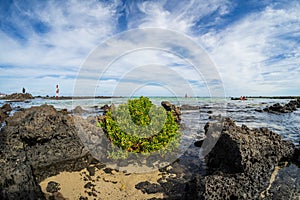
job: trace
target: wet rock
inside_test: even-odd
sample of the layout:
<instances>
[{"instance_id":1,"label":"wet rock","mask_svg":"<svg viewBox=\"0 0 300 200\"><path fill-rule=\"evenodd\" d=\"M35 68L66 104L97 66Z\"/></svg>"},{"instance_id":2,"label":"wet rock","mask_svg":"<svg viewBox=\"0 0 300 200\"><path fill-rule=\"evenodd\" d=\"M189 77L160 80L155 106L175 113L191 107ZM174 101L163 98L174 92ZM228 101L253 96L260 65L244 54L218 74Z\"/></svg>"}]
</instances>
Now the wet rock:
<instances>
[{"instance_id":1,"label":"wet rock","mask_svg":"<svg viewBox=\"0 0 300 200\"><path fill-rule=\"evenodd\" d=\"M264 108L263 111L271 113L279 114L280 113L289 113L297 110L297 108L300 108L300 99L295 99L297 100L292 100L290 101L286 104L282 105L278 103L276 103L273 105L269 107Z\"/></svg>"},{"instance_id":2,"label":"wet rock","mask_svg":"<svg viewBox=\"0 0 300 200\"><path fill-rule=\"evenodd\" d=\"M193 144L197 147L201 147L203 143L203 140L199 140L200 141L197 141Z\"/></svg>"},{"instance_id":3,"label":"wet rock","mask_svg":"<svg viewBox=\"0 0 300 200\"><path fill-rule=\"evenodd\" d=\"M172 111L172 112L176 119L175 122L176 120L177 124L180 124L181 118L181 111L180 107L174 105L167 101L162 101L161 104L165 109L167 111Z\"/></svg>"},{"instance_id":4,"label":"wet rock","mask_svg":"<svg viewBox=\"0 0 300 200\"><path fill-rule=\"evenodd\" d=\"M11 104L6 103L8 104L5 104L0 108L2 112L6 113L6 114L10 112L11 110L12 112L12 109L10 105Z\"/></svg>"},{"instance_id":5,"label":"wet rock","mask_svg":"<svg viewBox=\"0 0 300 200\"><path fill-rule=\"evenodd\" d=\"M87 171L88 171L90 176L94 176L95 174L95 167L93 166L89 166L87 167Z\"/></svg>"},{"instance_id":6,"label":"wet rock","mask_svg":"<svg viewBox=\"0 0 300 200\"><path fill-rule=\"evenodd\" d=\"M161 104L167 111L171 111L173 106L170 102L166 101L162 101Z\"/></svg>"},{"instance_id":7,"label":"wet rock","mask_svg":"<svg viewBox=\"0 0 300 200\"><path fill-rule=\"evenodd\" d=\"M105 112L103 113L107 113L110 109L111 107L108 105L106 104L103 106L99 108L101 109Z\"/></svg>"},{"instance_id":8,"label":"wet rock","mask_svg":"<svg viewBox=\"0 0 300 200\"><path fill-rule=\"evenodd\" d=\"M88 200L88 197L85 197L81 196L80 195L79 200Z\"/></svg>"},{"instance_id":9,"label":"wet rock","mask_svg":"<svg viewBox=\"0 0 300 200\"><path fill-rule=\"evenodd\" d=\"M201 108L198 106L186 105L182 105L181 108L181 110L198 110Z\"/></svg>"},{"instance_id":10,"label":"wet rock","mask_svg":"<svg viewBox=\"0 0 300 200\"><path fill-rule=\"evenodd\" d=\"M73 117L57 111L53 106L45 105L37 107L33 107L14 113L14 115L6 119L6 126L0 135L1 155L0 170L2 173L0 174L1 196L5 199L15 199L15 194L25 199L31 198L36 199L43 198L38 182L46 178L57 174L62 171L77 171L86 168L89 164L91 156L85 148L78 135L78 129L75 125Z\"/></svg>"},{"instance_id":11,"label":"wet rock","mask_svg":"<svg viewBox=\"0 0 300 200\"><path fill-rule=\"evenodd\" d=\"M113 169L109 168L105 168L103 171L107 174L112 174Z\"/></svg>"},{"instance_id":12,"label":"wet rock","mask_svg":"<svg viewBox=\"0 0 300 200\"><path fill-rule=\"evenodd\" d=\"M89 111L84 110L81 106L76 106L72 111L72 113L79 114L87 113Z\"/></svg>"},{"instance_id":13,"label":"wet rock","mask_svg":"<svg viewBox=\"0 0 300 200\"><path fill-rule=\"evenodd\" d=\"M90 182L89 182L85 184L84 187L84 188L88 189L92 189L95 185Z\"/></svg>"},{"instance_id":14,"label":"wet rock","mask_svg":"<svg viewBox=\"0 0 300 200\"><path fill-rule=\"evenodd\" d=\"M269 184L271 175L274 169L280 162L292 159L295 151L295 147L291 142L283 141L280 136L266 128L255 129L251 129L244 125L240 127L235 124L234 121L228 118L224 118L220 121L215 123L207 123L205 127L206 140L212 138L217 139L216 143L209 153L205 157L208 175L204 177L197 175L187 184L186 188L185 199L256 199L260 198L261 191L267 188ZM201 147L206 145L205 140Z\"/></svg>"},{"instance_id":15,"label":"wet rock","mask_svg":"<svg viewBox=\"0 0 300 200\"><path fill-rule=\"evenodd\" d=\"M255 109L256 112L258 112L262 113L264 111L261 109Z\"/></svg>"},{"instance_id":16,"label":"wet rock","mask_svg":"<svg viewBox=\"0 0 300 200\"><path fill-rule=\"evenodd\" d=\"M259 199L260 189L259 185L251 181L250 177L248 177L243 174L237 175L219 174L217 175L212 175L204 177L198 175L189 182L186 187L186 191L184 199L217 199L221 200L226 199Z\"/></svg>"},{"instance_id":17,"label":"wet rock","mask_svg":"<svg viewBox=\"0 0 300 200\"><path fill-rule=\"evenodd\" d=\"M215 170L220 170L227 173L246 172L252 173L253 171L262 170L261 172L267 171L270 166L274 166L284 160L291 160L295 150L294 145L290 142L282 140L281 136L265 128L254 129L252 130L245 126L236 126L234 122L226 117L222 123L222 129L221 134L216 144L206 158L208 167ZM215 129L211 123L205 130Z\"/></svg>"},{"instance_id":18,"label":"wet rock","mask_svg":"<svg viewBox=\"0 0 300 200\"><path fill-rule=\"evenodd\" d=\"M10 200L21 199L45 199L44 195L34 176L33 171L27 158L26 152L24 150L24 146L22 142L14 135L7 136L4 132L0 132L0 172L0 199L6 199Z\"/></svg>"},{"instance_id":19,"label":"wet rock","mask_svg":"<svg viewBox=\"0 0 300 200\"><path fill-rule=\"evenodd\" d=\"M6 100L10 100L23 101L27 99L34 99L34 98L31 94L27 93L23 94L24 93L12 93L14 94L7 95L1 98L2 99Z\"/></svg>"},{"instance_id":20,"label":"wet rock","mask_svg":"<svg viewBox=\"0 0 300 200\"><path fill-rule=\"evenodd\" d=\"M58 192L60 189L60 184L56 182L52 181L48 182L46 189L47 192L52 193Z\"/></svg>"},{"instance_id":21,"label":"wet rock","mask_svg":"<svg viewBox=\"0 0 300 200\"><path fill-rule=\"evenodd\" d=\"M0 123L2 123L9 115L9 113L12 109L10 105L11 104L4 104L0 109Z\"/></svg>"},{"instance_id":22,"label":"wet rock","mask_svg":"<svg viewBox=\"0 0 300 200\"><path fill-rule=\"evenodd\" d=\"M185 184L186 184L184 179L178 178L167 178L165 182L161 183L161 185L163 189L163 193L167 195L168 197L168 199L182 199L184 192L185 188Z\"/></svg>"},{"instance_id":23,"label":"wet rock","mask_svg":"<svg viewBox=\"0 0 300 200\"><path fill-rule=\"evenodd\" d=\"M300 147L299 147L295 149L295 152L293 157L293 161L296 165L300 167Z\"/></svg>"},{"instance_id":24,"label":"wet rock","mask_svg":"<svg viewBox=\"0 0 300 200\"><path fill-rule=\"evenodd\" d=\"M156 183L151 183L147 181L143 182L141 182L136 185L135 188L140 190L144 193L150 194L163 192L164 190L162 186Z\"/></svg>"},{"instance_id":25,"label":"wet rock","mask_svg":"<svg viewBox=\"0 0 300 200\"><path fill-rule=\"evenodd\" d=\"M299 198L300 190L300 169L295 165L292 164L282 169L280 169L276 175L274 182L270 185L271 187L267 189L264 193L265 199L275 200L288 199L295 199Z\"/></svg>"}]
</instances>

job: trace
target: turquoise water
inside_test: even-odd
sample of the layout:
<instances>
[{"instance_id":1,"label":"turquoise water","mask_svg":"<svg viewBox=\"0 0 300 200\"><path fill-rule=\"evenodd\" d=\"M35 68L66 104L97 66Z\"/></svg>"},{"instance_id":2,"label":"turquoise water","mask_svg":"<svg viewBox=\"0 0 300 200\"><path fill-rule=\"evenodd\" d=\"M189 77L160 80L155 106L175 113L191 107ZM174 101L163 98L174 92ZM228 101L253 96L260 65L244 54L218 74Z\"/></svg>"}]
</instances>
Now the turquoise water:
<instances>
[{"instance_id":1,"label":"turquoise water","mask_svg":"<svg viewBox=\"0 0 300 200\"><path fill-rule=\"evenodd\" d=\"M206 122L209 121L209 116L216 115L228 116L235 120L238 125L244 124L251 128L266 127L279 134L285 139L293 141L297 145L299 144L300 136L300 109L292 113L282 114L261 113L256 111L258 109L262 109L275 103L285 103L289 102L289 99L250 99L246 101L233 101L228 98L209 98L205 97L193 98L158 97L157 97L152 97L151 100L155 105L160 105L162 101L169 101L174 104L179 105L185 105L200 106L200 110L182 111L182 122L187 126L186 133L187 137L194 140L200 139L203 135L203 129ZM84 109L89 111L91 115L99 114L103 113L100 107L106 104L113 104L118 105L126 102L129 98L93 99L61 100L53 100L38 98L25 102L10 102L14 110L11 114L21 108L28 108L32 106L38 106L44 104L53 105L55 108L60 109L67 108L69 111L73 109L77 106L80 106ZM0 100L0 106L7 102L3 100ZM207 113L208 111L212 112L211 114Z\"/></svg>"}]
</instances>

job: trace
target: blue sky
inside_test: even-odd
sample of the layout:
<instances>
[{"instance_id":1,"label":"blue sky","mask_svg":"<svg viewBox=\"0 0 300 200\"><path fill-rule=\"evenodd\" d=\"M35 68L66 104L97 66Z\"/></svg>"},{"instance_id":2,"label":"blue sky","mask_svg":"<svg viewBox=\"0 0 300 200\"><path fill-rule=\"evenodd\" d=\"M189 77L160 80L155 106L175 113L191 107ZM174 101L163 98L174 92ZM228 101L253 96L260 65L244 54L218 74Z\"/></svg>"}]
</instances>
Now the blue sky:
<instances>
[{"instance_id":1,"label":"blue sky","mask_svg":"<svg viewBox=\"0 0 300 200\"><path fill-rule=\"evenodd\" d=\"M190 49L178 42L178 46L169 47L173 52L152 51L145 49L140 50L122 57L112 64L109 69L102 75L98 68L98 73L84 74L87 87L93 79L99 80L99 88L91 88L95 95L111 95L127 88L133 88L130 94L157 95L172 94L173 83L177 84L177 94L183 96L187 89L181 86L187 84L195 95L205 96L209 95L216 84L221 84L225 91L225 96L256 95L300 95L300 1L286 1L252 0L245 1L205 0L178 1L174 0L138 1L106 1L94 0L82 1L78 0L62 1L15 0L0 0L0 92L5 93L20 92L23 86L29 92L35 95L54 95L56 83L60 85L61 95L73 95L74 86L82 74L82 69L86 64L93 53L98 50L103 57L109 58L116 54L112 51L101 52L98 47L106 41L117 43L119 48L136 47L135 38L120 40L116 35L143 28L159 28L176 32L192 40L200 46L206 53L213 65L213 72L218 74L217 78L207 72L202 72L202 76L195 76L195 69L182 59L189 54ZM146 44L153 39L148 37L144 39ZM154 83L153 77L158 77L158 82ZM163 79L168 81L161 84ZM94 67L101 65L94 63ZM155 74L152 69L157 69Z\"/></svg>"}]
</instances>

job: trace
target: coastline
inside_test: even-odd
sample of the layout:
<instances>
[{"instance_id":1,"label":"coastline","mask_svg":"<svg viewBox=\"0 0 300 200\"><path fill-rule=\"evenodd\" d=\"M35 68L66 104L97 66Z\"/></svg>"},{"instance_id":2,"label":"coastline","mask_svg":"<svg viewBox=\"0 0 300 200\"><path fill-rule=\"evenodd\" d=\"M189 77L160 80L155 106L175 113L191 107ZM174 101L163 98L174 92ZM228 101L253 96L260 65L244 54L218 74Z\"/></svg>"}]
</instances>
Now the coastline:
<instances>
[{"instance_id":1,"label":"coastline","mask_svg":"<svg viewBox=\"0 0 300 200\"><path fill-rule=\"evenodd\" d=\"M60 199L65 198L74 199L91 199L99 197L103 199L126 199L133 195L134 199L168 198L179 199L186 199L213 198L224 196L229 198L234 195L239 198L253 198L261 196L261 191L265 191L266 198L272 198L275 194L285 198L288 192L295 197L300 196L300 185L292 186L297 183L300 173L300 152L299 148L275 133L266 128L249 128L245 125L238 126L232 119L220 117L214 118L215 111L206 103L202 106L184 106L182 113L195 120L195 115L207 107L203 114L207 117L201 120L205 121L204 134L206 139L195 144L191 143L182 156L166 167L155 171L139 174L124 172L107 168L98 160L93 157L78 136L78 122L72 114L63 110L56 110L53 106L45 104L21 109L10 115L13 108L9 108L10 104L6 104L0 110L5 114L0 117L5 123L1 130L1 148L2 146L0 169L4 172L1 176L0 188L3 199L12 199L20 195L26 197L30 188L37 199L49 198ZM96 123L98 119L97 115L82 119L79 112L78 118L83 125L83 129L87 136L88 144L94 145L93 141L98 141ZM212 151L203 158L199 158L199 151L206 151L206 145L213 141L217 142ZM61 186L57 191L48 192L46 188L52 180ZM195 172L194 169L200 166L203 161L205 173ZM275 193L278 186L288 185L289 187L279 193ZM290 163L274 174L274 169L278 169L283 161ZM228 187L216 187L216 185L228 185ZM264 115L270 115L265 111ZM295 170L291 174L289 170ZM245 105L246 110L250 109ZM19 171L17 176L15 171ZM18 191L13 190L17 187Z\"/></svg>"}]
</instances>

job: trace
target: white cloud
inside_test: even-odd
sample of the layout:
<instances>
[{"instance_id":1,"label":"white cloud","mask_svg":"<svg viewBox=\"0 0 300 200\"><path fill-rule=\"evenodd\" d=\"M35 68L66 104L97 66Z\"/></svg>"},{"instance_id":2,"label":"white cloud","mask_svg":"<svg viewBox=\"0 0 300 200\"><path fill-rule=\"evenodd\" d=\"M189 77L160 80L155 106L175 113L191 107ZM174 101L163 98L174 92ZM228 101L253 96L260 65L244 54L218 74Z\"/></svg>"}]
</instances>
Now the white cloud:
<instances>
[{"instance_id":1,"label":"white cloud","mask_svg":"<svg viewBox=\"0 0 300 200\"><path fill-rule=\"evenodd\" d=\"M0 53L0 66L11 66L14 68L8 69L1 69L1 76L21 78L25 76L30 77L32 81L38 81L37 76L44 75L57 75L61 77L68 75L76 76L80 66L88 55L90 51L105 39L116 32L117 16L116 9L118 2L110 4L97 1L75 1L59 1L31 2L25 3L20 1L14 1L9 19L9 23L13 26L21 30L22 37L26 39L20 39L13 37L0 30L1 55ZM44 24L45 34L34 29L35 22L40 22ZM17 89L21 87L18 82L14 82L12 79L8 79L12 85L10 86ZM1 82L0 91L6 91ZM61 81L61 78L57 78L56 82ZM1 78L2 83L5 78ZM38 90L34 93L38 94Z\"/></svg>"},{"instance_id":2,"label":"white cloud","mask_svg":"<svg viewBox=\"0 0 300 200\"><path fill-rule=\"evenodd\" d=\"M260 12L257 12L247 16L236 23L219 32L210 32L200 37L202 43L209 51L210 56L216 64L224 81L227 92L232 95L246 94L253 95L275 94L279 95L293 87L299 87L300 83L294 76L299 76L300 50L299 46L300 24L299 4L289 4L286 8L276 9L271 6ZM269 62L273 59L276 62ZM288 70L292 68L295 70Z\"/></svg>"},{"instance_id":3,"label":"white cloud","mask_svg":"<svg viewBox=\"0 0 300 200\"><path fill-rule=\"evenodd\" d=\"M218 12L222 15L228 13L229 9L229 5L228 1L221 0L203 1L196 0L182 1L166 1L146 1L138 4L134 3L128 5L129 21L128 26L131 28L140 28L151 27L171 29L172 30L187 34L191 33L191 29L196 23L200 19L214 12ZM134 17L137 15L142 17Z\"/></svg>"},{"instance_id":4,"label":"white cloud","mask_svg":"<svg viewBox=\"0 0 300 200\"><path fill-rule=\"evenodd\" d=\"M23 31L26 42L19 43L5 35L5 33L0 33L0 40L6 50L1 53L1 64L33 67L41 65L56 66L79 66L91 50L98 44L116 31L116 24L117 19L115 11L115 5L109 5L96 1L68 1L64 2L54 1L47 1L41 6L35 5L34 9L26 10L23 4L19 4L15 1L16 13L22 13L11 18L13 24L20 27ZM40 21L48 27L45 33L40 33L33 30L33 22L29 20L25 22L21 15L26 15L27 19L31 19L35 21Z\"/></svg>"},{"instance_id":5,"label":"white cloud","mask_svg":"<svg viewBox=\"0 0 300 200\"><path fill-rule=\"evenodd\" d=\"M247 95L284 94L290 91L299 91L300 55L299 39L300 35L300 6L298 1L287 3L283 6L275 3L264 8L247 14L233 23L222 26L223 18L234 9L235 4L228 1L217 0L207 1L127 1L124 6L126 13L126 27L131 28L140 28L157 27L175 31L183 37L173 38L173 44L167 44L171 36L167 34L150 35L132 32L124 38L116 36L101 52L97 52L96 46L119 31L118 27L119 13L122 2L116 1L107 3L95 0L87 1L73 0L71 1L46 1L40 4L35 2L28 6L15 0L14 9L10 17L11 23L19 28L24 39L18 40L0 31L1 52L0 57L0 91L19 89L21 84L38 81L39 87L29 84L34 88L48 88L60 81L68 87L68 93L73 89L72 85L81 65L86 67L85 71L81 71L81 77L89 87L95 87L94 81L98 79L104 69L110 62L114 62L106 73L107 77L103 82L103 92L109 93L118 84L117 79L138 66L155 64L168 66L184 79L189 81L194 88L203 89L200 85L206 81L214 88L213 84L219 82L221 76L228 95ZM195 50L192 42L188 42L181 40L185 35L202 45L218 68L213 66L204 52ZM46 27L46 33L37 32L32 24L36 21L41 21ZM171 80L170 83L176 83L176 76L169 77L165 70L161 72L160 76ZM186 63L192 60L194 56L203 60L198 62L193 67ZM138 79L143 72L138 70L131 74ZM146 86L152 92L159 86ZM162 51L148 48L154 46L159 46ZM196 66L201 66L201 70L195 73ZM189 59L178 58L176 53ZM36 89L37 94L44 89ZM201 22L208 17L208 22ZM113 45L119 48L109 48ZM96 50L89 55L92 49Z\"/></svg>"},{"instance_id":6,"label":"white cloud","mask_svg":"<svg viewBox=\"0 0 300 200\"><path fill-rule=\"evenodd\" d=\"M129 31L112 38L99 46L90 56L83 65L76 83L76 87L79 91L92 92L90 95L93 95L93 90L89 88L96 88L98 79L104 80L113 79L122 84L121 95L132 93L124 88L128 88L132 91L144 84L146 85L150 82L155 82L163 87L173 88L177 95L182 96L187 92L197 95L204 94L208 95L208 91L199 93L199 86L207 86L210 90L211 94L215 96L218 95L222 96L222 90L215 91L216 86L222 87L220 78L213 64L209 59L203 49L201 48L189 38L177 32L155 28L142 29ZM198 86L197 92L191 92L188 85L193 82L193 86ZM87 77L94 80L94 86L90 85L87 86L85 82ZM85 90L81 88L86 87L88 88Z\"/></svg>"}]
</instances>

